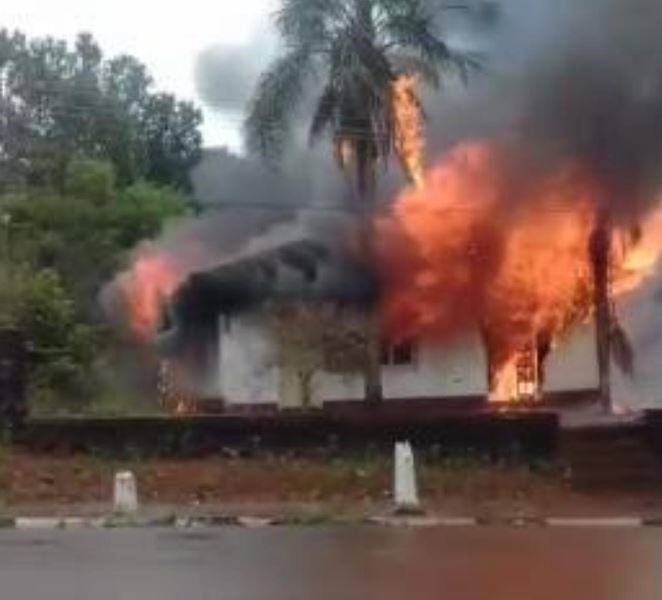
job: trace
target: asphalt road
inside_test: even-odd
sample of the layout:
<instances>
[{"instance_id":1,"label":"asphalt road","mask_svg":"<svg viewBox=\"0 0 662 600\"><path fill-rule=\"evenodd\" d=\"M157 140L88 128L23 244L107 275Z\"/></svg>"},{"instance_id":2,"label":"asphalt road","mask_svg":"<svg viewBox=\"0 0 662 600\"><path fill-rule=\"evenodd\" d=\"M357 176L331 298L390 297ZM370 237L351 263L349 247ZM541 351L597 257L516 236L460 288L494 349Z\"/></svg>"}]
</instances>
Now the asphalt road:
<instances>
[{"instance_id":1,"label":"asphalt road","mask_svg":"<svg viewBox=\"0 0 662 600\"><path fill-rule=\"evenodd\" d=\"M440 530L408 530L367 528L345 528L165 530L0 531L0 599L5 600L271 600L376 599L449 600L645 600L662 598L662 529L525 529L451 528Z\"/></svg>"}]
</instances>

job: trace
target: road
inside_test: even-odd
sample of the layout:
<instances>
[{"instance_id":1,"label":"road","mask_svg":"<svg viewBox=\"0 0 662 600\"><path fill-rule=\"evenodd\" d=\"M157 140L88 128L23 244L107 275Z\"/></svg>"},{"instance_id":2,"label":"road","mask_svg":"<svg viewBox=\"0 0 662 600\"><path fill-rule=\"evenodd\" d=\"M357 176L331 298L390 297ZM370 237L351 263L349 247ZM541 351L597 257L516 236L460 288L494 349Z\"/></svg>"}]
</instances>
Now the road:
<instances>
[{"instance_id":1,"label":"road","mask_svg":"<svg viewBox=\"0 0 662 600\"><path fill-rule=\"evenodd\" d=\"M538 529L460 528L413 530L366 528L235 529L157 530L1 531L0 536L0 599L7 600L353 600L441 600L659 600L662 596L662 529Z\"/></svg>"}]
</instances>

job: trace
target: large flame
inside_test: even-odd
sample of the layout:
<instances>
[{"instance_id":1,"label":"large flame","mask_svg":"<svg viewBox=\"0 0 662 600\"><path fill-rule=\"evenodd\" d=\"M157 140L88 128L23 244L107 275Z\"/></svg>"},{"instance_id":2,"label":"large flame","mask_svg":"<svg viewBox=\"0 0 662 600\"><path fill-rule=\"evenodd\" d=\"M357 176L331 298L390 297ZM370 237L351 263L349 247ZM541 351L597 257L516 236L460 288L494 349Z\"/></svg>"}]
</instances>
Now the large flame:
<instances>
[{"instance_id":1,"label":"large flame","mask_svg":"<svg viewBox=\"0 0 662 600\"><path fill-rule=\"evenodd\" d=\"M523 395L518 388L518 371L539 367L522 365L522 350L534 346L545 355L558 339L592 314L592 270L588 250L601 194L600 185L580 165L569 162L551 174L517 173L520 168L499 146L476 142L460 144L427 174L424 187L405 190L397 200L391 215L379 223L378 249L385 288L383 307L387 329L394 336L436 336L442 339L478 326L483 336L488 357L491 397L496 400L510 400ZM657 263L662 242L662 213L656 213L646 220L637 236L616 226L611 277L615 294L635 289Z\"/></svg>"},{"instance_id":2,"label":"large flame","mask_svg":"<svg viewBox=\"0 0 662 600\"><path fill-rule=\"evenodd\" d=\"M138 340L145 341L155 334L162 315L163 308L183 279L184 274L179 271L176 261L166 253L150 245L141 247L130 269L120 275L116 282L128 319L131 332Z\"/></svg>"}]
</instances>

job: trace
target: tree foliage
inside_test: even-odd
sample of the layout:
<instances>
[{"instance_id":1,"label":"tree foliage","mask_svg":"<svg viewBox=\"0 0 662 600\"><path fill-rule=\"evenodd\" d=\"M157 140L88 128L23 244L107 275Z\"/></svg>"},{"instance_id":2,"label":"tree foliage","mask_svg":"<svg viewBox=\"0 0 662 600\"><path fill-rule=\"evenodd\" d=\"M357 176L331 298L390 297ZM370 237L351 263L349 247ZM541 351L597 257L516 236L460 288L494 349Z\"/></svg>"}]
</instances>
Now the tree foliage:
<instances>
[{"instance_id":1,"label":"tree foliage","mask_svg":"<svg viewBox=\"0 0 662 600\"><path fill-rule=\"evenodd\" d=\"M275 361L286 377L294 376L298 388L295 393L297 397L293 403L307 408L311 406L315 395L315 377L322 371L347 374L361 371L365 366L365 338L362 331L363 325L359 316L343 310L332 304L309 305L296 303L274 303L264 308L267 315L266 324L273 338L275 349Z\"/></svg>"},{"instance_id":2,"label":"tree foliage","mask_svg":"<svg viewBox=\"0 0 662 600\"><path fill-rule=\"evenodd\" d=\"M35 188L0 199L0 211L10 218L11 252L15 255L20 252L25 260L36 269L54 269L73 298L79 314L87 318L94 318L98 309L97 296L101 286L106 283L122 264L126 252L142 240L157 236L165 220L183 214L186 207L184 199L174 190L140 180L125 188L118 188L112 165L88 160L71 162L64 184L65 192L61 194L49 188Z\"/></svg>"},{"instance_id":3,"label":"tree foliage","mask_svg":"<svg viewBox=\"0 0 662 600\"><path fill-rule=\"evenodd\" d=\"M86 385L98 345L97 332L93 327L77 319L74 303L55 271L47 269L33 270L24 265L10 268L5 264L0 264L0 284L2 288L0 295L0 325L19 327L26 337L31 358L31 389L36 396L47 395L65 397L69 401L80 400L87 390Z\"/></svg>"},{"instance_id":4,"label":"tree foliage","mask_svg":"<svg viewBox=\"0 0 662 600\"><path fill-rule=\"evenodd\" d=\"M158 235L166 219L183 214L186 207L185 199L172 189L139 180L128 187L119 187L112 164L85 159L69 163L62 192L46 187L31 187L18 193L0 196L0 324L20 327L25 333L33 356L32 388L40 402L54 405L56 397L64 399L67 407L70 401L93 398L99 392L95 370L111 338L99 314L98 296L102 287L125 261L129 251L142 239Z\"/></svg>"},{"instance_id":5,"label":"tree foliage","mask_svg":"<svg viewBox=\"0 0 662 600\"><path fill-rule=\"evenodd\" d=\"M387 161L393 152L398 153L398 134L402 129L394 98L396 82L404 75L437 87L443 74L453 73L465 80L469 71L479 66L476 56L455 52L440 35L434 13L425 0L281 0L275 22L286 50L260 78L245 120L246 144L249 150L269 159L280 156L289 137L291 122L308 88L314 83L320 93L312 113L309 135L311 143L328 133L332 137L337 161L340 167L353 177L352 186L360 201L356 206L362 214L360 242L365 255L370 252L372 229L370 212L374 207L376 184L375 164L380 159ZM376 315L366 323L365 398L376 403L381 399L379 322ZM423 114L420 100L413 86L407 94L407 102L418 116ZM401 155L409 176L415 180L413 171Z\"/></svg>"},{"instance_id":6,"label":"tree foliage","mask_svg":"<svg viewBox=\"0 0 662 600\"><path fill-rule=\"evenodd\" d=\"M0 185L7 186L24 183L61 186L65 178L71 161L81 157L110 161L113 165L120 183L125 184L144 178L185 189L190 187L189 170L201 157L201 114L191 103L178 101L173 95L153 92L153 82L145 67L132 56L121 56L106 60L95 40L88 34L80 34L72 49L64 41L48 38L30 40L20 33L0 30Z\"/></svg>"},{"instance_id":7,"label":"tree foliage","mask_svg":"<svg viewBox=\"0 0 662 600\"><path fill-rule=\"evenodd\" d=\"M287 51L262 75L244 123L248 149L267 157L278 157L287 141L292 118L308 86L316 79L321 90L311 118L310 139L314 141L327 132L333 136L336 144L352 150L360 184L366 168L378 158L388 158L394 148L395 117L391 101L392 86L397 77L404 74L413 75L436 88L443 74L453 73L465 79L470 70L479 66L478 57L453 51L437 32L433 12L421 0L283 0L275 21Z\"/></svg>"},{"instance_id":8,"label":"tree foliage","mask_svg":"<svg viewBox=\"0 0 662 600\"><path fill-rule=\"evenodd\" d=\"M0 325L14 325L24 330L31 350L33 391L40 397L89 400L103 392L100 366L113 341L101 318L98 297L101 288L124 263L130 250L141 240L158 235L166 219L182 214L189 205L180 192L190 189L189 173L201 156L200 112L191 104L155 90L149 72L136 58L127 55L106 59L93 37L82 33L72 45L54 38L30 39L19 32L0 31Z\"/></svg>"}]
</instances>

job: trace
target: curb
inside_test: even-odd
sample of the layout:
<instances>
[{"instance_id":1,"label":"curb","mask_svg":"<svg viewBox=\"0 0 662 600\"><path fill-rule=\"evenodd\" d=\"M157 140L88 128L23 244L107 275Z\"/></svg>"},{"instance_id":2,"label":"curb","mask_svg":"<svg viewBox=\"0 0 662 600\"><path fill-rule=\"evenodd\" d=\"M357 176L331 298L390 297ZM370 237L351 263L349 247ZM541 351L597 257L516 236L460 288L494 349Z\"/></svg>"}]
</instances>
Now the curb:
<instances>
[{"instance_id":1,"label":"curb","mask_svg":"<svg viewBox=\"0 0 662 600\"><path fill-rule=\"evenodd\" d=\"M173 515L155 518L144 518L125 515L108 515L101 517L32 517L0 518L0 529L35 530L111 529L116 528L167 528L184 529L234 527L253 529L288 526L369 525L396 528L446 528L481 527L508 527L527 528L538 527L561 528L610 528L615 529L649 527L662 527L662 518L647 518L628 516L600 517L522 517L500 518L412 516L373 516L354 522L332 518L322 522L307 523L301 519L294 518L271 518L252 516L215 515L201 516L179 516Z\"/></svg>"},{"instance_id":2,"label":"curb","mask_svg":"<svg viewBox=\"0 0 662 600\"><path fill-rule=\"evenodd\" d=\"M645 525L645 520L639 517L626 517L594 518L550 518L545 521L547 525L553 527L601 527L624 528L641 527Z\"/></svg>"}]
</instances>

